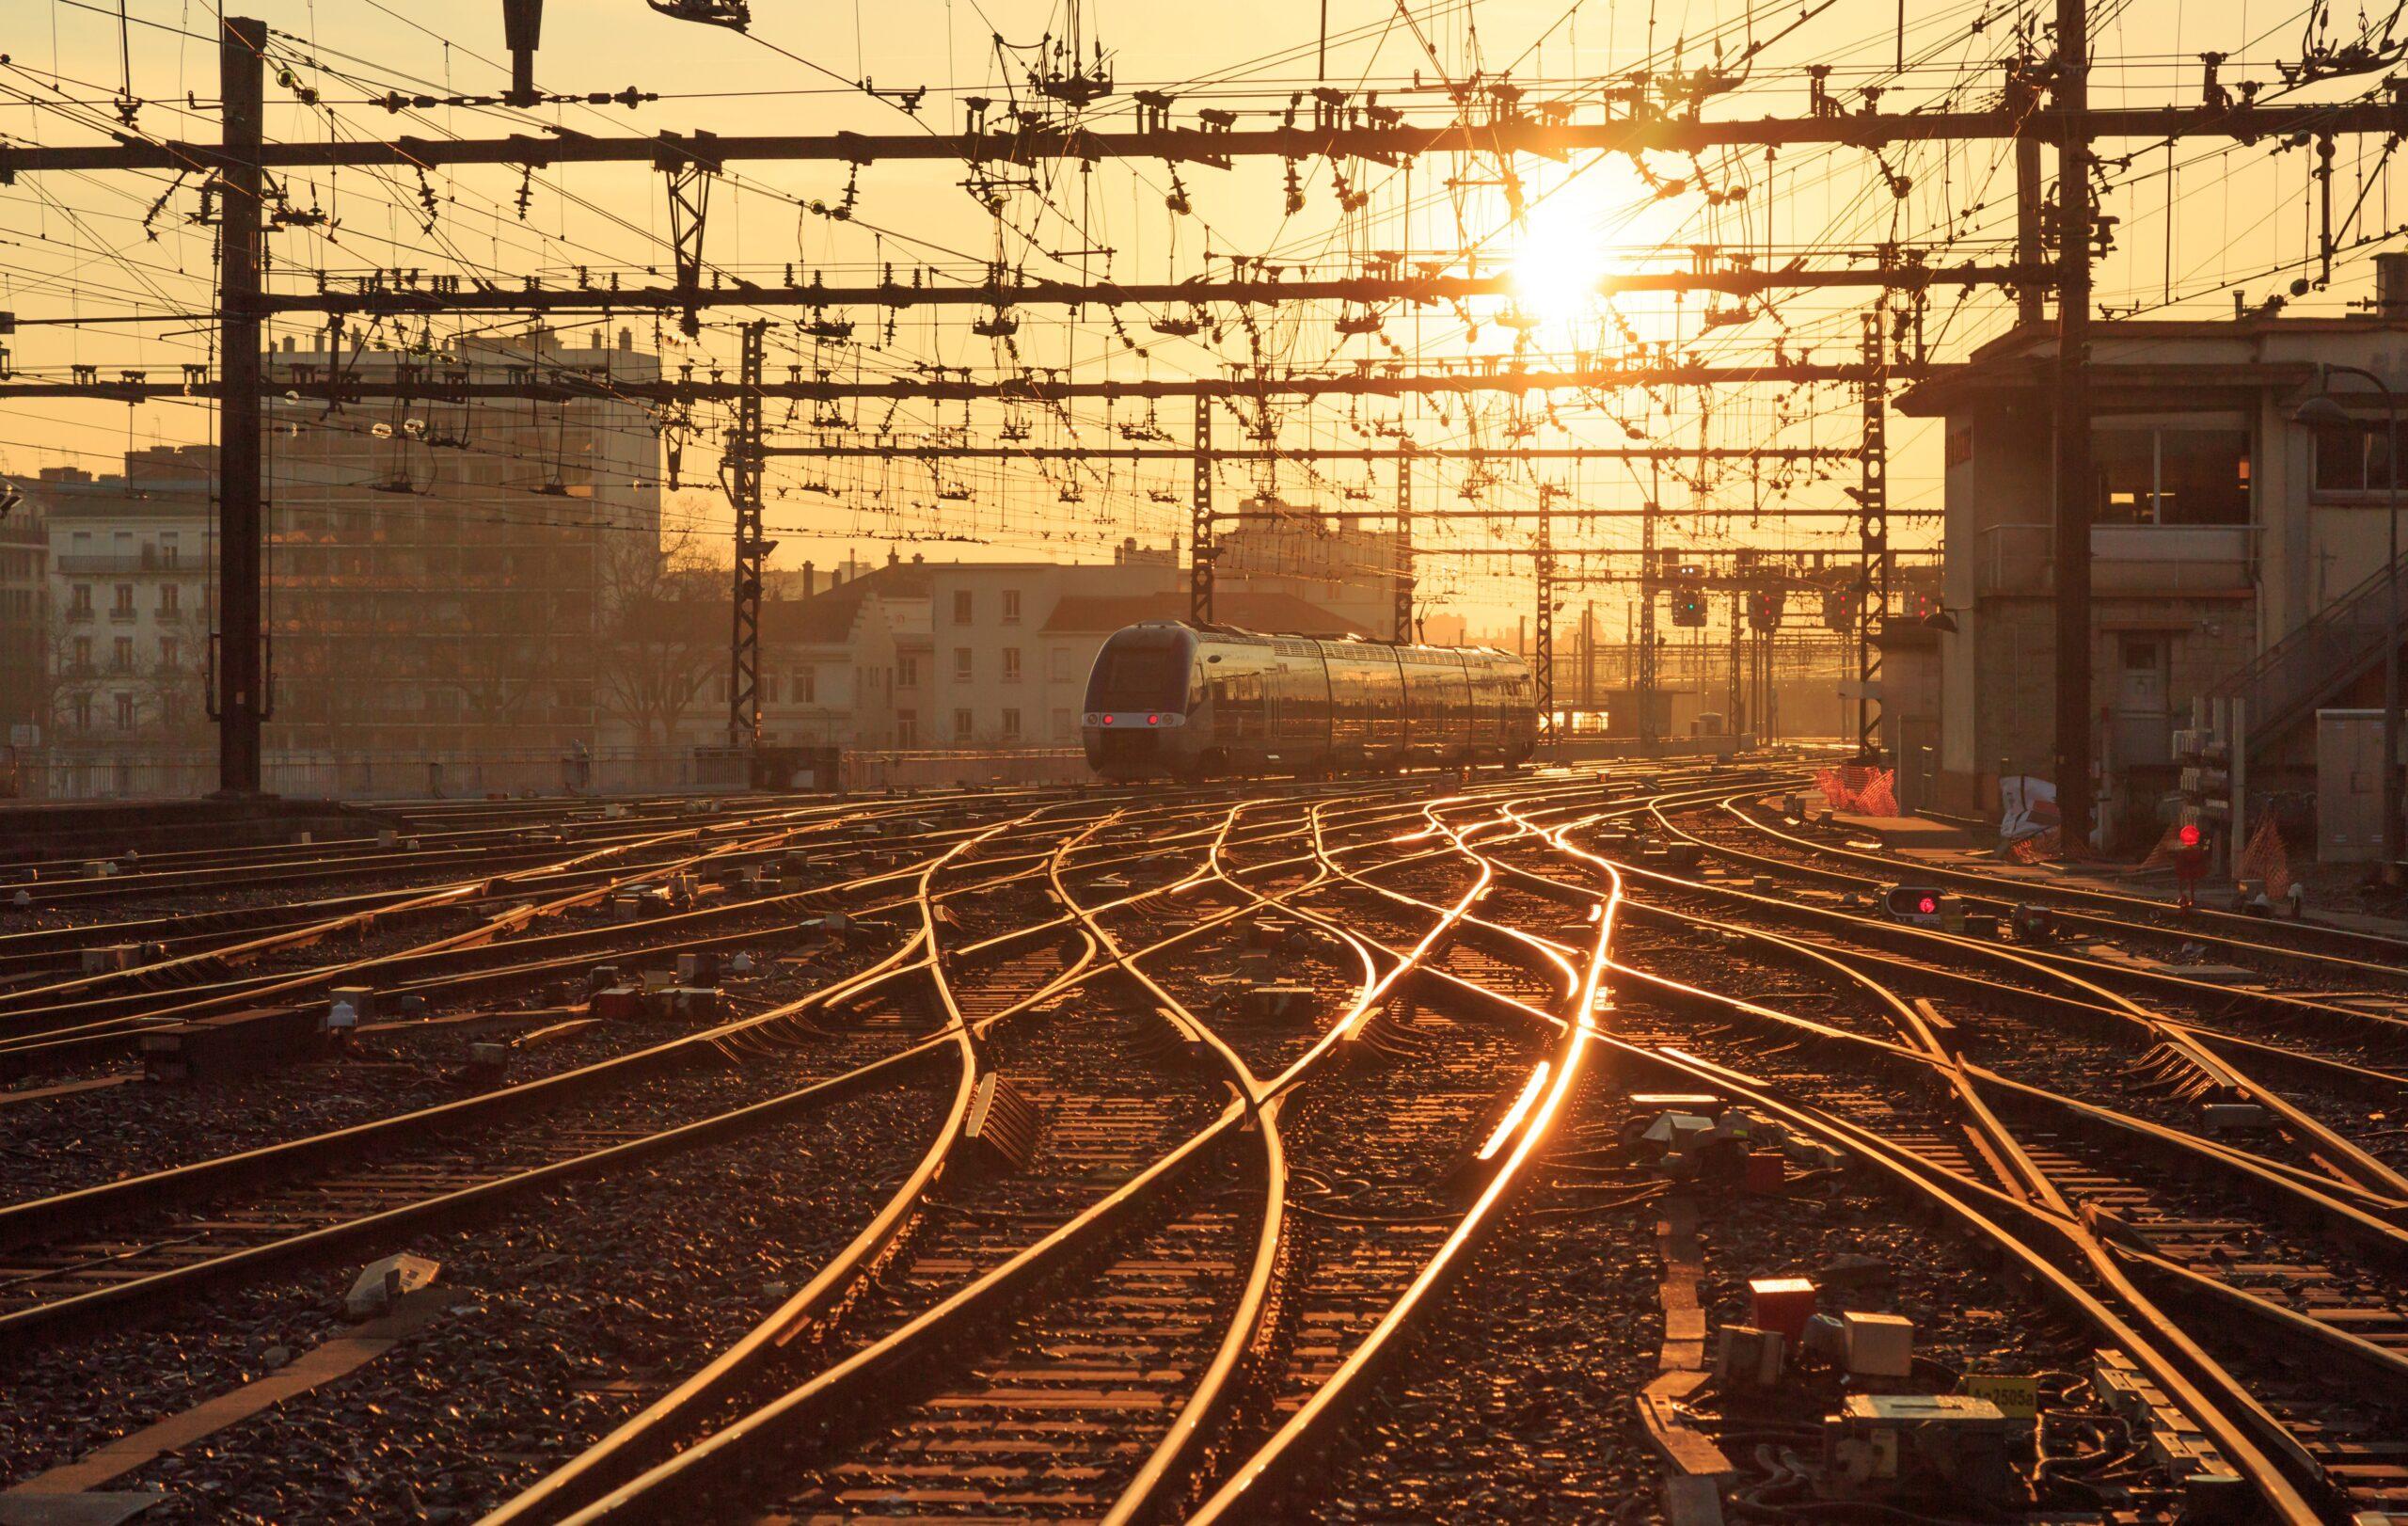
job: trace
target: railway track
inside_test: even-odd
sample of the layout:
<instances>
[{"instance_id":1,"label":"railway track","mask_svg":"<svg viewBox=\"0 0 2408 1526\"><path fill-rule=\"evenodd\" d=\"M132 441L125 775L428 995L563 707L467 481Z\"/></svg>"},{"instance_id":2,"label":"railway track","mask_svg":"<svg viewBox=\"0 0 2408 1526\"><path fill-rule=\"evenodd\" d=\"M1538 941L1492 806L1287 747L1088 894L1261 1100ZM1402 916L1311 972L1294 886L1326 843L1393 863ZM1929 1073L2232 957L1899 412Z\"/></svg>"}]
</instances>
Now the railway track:
<instances>
[{"instance_id":1,"label":"railway track","mask_svg":"<svg viewBox=\"0 0 2408 1526\"><path fill-rule=\"evenodd\" d=\"M1639 1212L1743 1212L1634 1157L1611 1109L1649 1080L1732 1098L1831 1146L1836 1193L1972 1237L2050 1311L2026 1344L2064 1369L2109 1348L2201 1434L2273 1519L2338 1520L2400 1509L2408 1204L2400 1143L2368 1121L2398 1106L2391 1023L2348 952L2273 950L2239 1001L2121 968L2070 940L2045 946L1899 927L1865 914L1856 866L1760 854L1727 804L1783 787L1779 765L1476 779L1454 793L1317 787L883 803L812 825L748 819L675 858L746 894L635 927L592 925L576 906L471 950L383 956L385 978L463 1001L545 989L595 960L656 961L709 940L749 940L773 960L725 1022L436 1111L377 1120L344 1145L318 1135L1 1211L0 1336L40 1330L65 1360L96 1314L135 1321L194 1289L375 1248L578 1177L630 1181L634 1163L724 1148L848 1098L910 1095L909 1133L878 1139L890 1172L774 1309L515 1473L476 1503L494 1521L996 1517L1063 1520L1356 1518L1377 1504L1324 1486L1378 1487L1354 1459L1421 1445L1364 1417L1443 1386L1450 1357L1427 1332L1479 1327L1525 1343L1545 1327L1450 1296L1523 1256L1535 1229ZM1805 1414L1776 1423L1705 1391L1693 1422L1714 1437L1777 1425L1726 1486L1742 1513L1801 1498ZM2048 1436L2025 1510L2079 1505L2104 1454ZM2135 1519L2173 1518L2182 1486L2128 1449L2113 1470ZM816 878L767 887L743 869L781 861L805 831ZM805 927L843 960L782 967L773 951ZM1940 1349L1976 1352L1986 1326L1935 1318ZM562 898L657 870L626 864ZM2069 1379L2045 1404L2087 1414ZM2178 930L2132 920L2127 946Z\"/></svg>"}]
</instances>

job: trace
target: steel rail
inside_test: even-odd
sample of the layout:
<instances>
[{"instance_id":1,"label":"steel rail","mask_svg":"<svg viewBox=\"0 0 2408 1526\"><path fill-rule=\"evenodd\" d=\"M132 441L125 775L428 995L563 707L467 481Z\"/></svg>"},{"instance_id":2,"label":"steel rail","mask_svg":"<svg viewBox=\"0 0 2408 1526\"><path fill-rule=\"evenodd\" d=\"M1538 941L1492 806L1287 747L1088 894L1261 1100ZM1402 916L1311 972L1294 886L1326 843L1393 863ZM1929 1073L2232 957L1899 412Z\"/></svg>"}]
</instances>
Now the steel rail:
<instances>
[{"instance_id":1,"label":"steel rail","mask_svg":"<svg viewBox=\"0 0 2408 1526\"><path fill-rule=\"evenodd\" d=\"M979 1048L939 958L932 962L936 990L947 1015L945 1031L957 1041L960 1067L949 1109L914 1168L872 1220L773 1312L696 1372L590 1446L483 1518L491 1526L554 1518L615 1488L654 1462L669 1441L666 1432L694 1411L731 1391L775 1351L836 1317L864 1282L903 1248L961 1137L979 1071ZM987 1020L988 1026L1056 993L1091 962L1092 950L1035 993ZM939 937L932 884L938 866L932 863L921 879L922 934L934 948ZM1005 821L977 840L984 841L1021 823Z\"/></svg>"},{"instance_id":2,"label":"steel rail","mask_svg":"<svg viewBox=\"0 0 2408 1526\"><path fill-rule=\"evenodd\" d=\"M1599 860L1610 888L1585 975L1569 1006L1560 1045L1529 1083L1547 1089L1516 1127L1510 1149L1487 1184L1415 1278L1338 1368L1190 1518L1199 1526L1227 1519L1248 1518L1255 1505L1291 1475L1402 1345L1402 1335L1465 1268L1474 1248L1500 1216L1500 1207L1527 1180L1527 1167L1550 1131L1578 1078L1599 1010L1607 1000L1605 973L1620 886L1612 867ZM1459 850L1481 865L1477 883L1418 946L1425 947L1451 920L1460 920L1493 880L1493 865L1472 850L1466 835L1450 833Z\"/></svg>"},{"instance_id":3,"label":"steel rail","mask_svg":"<svg viewBox=\"0 0 2408 1526\"><path fill-rule=\"evenodd\" d=\"M1989 1141L1992 1167L2009 1173L2007 1197L2025 1212L2042 1216L2053 1232L2078 1251L2091 1272L2162 1332L2171 1347L2243 1418L2250 1431L2294 1478L2322 1488L2331 1484L2307 1451L2248 1391L2129 1282L2110 1257L2110 1242L2071 1208L1983 1101L1973 1084L1999 1085L2023 1102L2043 1103L2138 1137L2144 1142L2174 1147L2256 1180L2260 1186L2311 1204L2322 1221L2399 1265L2408 1236L2330 1198L2317 1182L2267 1169L2273 1165L2157 1125L1965 1066L1939 1049L1878 1041L1617 964L1616 968L1648 984L1782 1025L1823 1041L1856 1047L1874 1055L1938 1070L1948 1081L1972 1126ZM1708 927L1728 928L1684 914L1665 914ZM2226 1289L2230 1298L2256 1299L2245 1290ZM1780 943L1778 935L1739 928Z\"/></svg>"},{"instance_id":4,"label":"steel rail","mask_svg":"<svg viewBox=\"0 0 2408 1526\"><path fill-rule=\"evenodd\" d=\"M2097 968L2085 962L2006 949L1982 940L1880 921L1842 911L1782 902L1747 891L1644 869L1633 869L1640 878L1673 884L1685 892L1776 910L1785 917L1878 930L1884 939L1912 945L1943 946L1960 960L1967 958L2025 971L2044 982L2067 986L2095 1001L2080 1004L2088 1011L2113 1013L2183 1058L2208 1082L2226 1086L2278 1117L2287 1130L2310 1144L2342 1181L2394 1199L2408 1200L2407 1179L2229 1061L2216 1056L2193 1036L2194 1025L2177 1022L2083 976L2081 969ZM2002 1000L2006 988L1991 986L1987 993ZM1956 973L1942 969L1929 972L1944 978Z\"/></svg>"},{"instance_id":5,"label":"steel rail","mask_svg":"<svg viewBox=\"0 0 2408 1526\"><path fill-rule=\"evenodd\" d=\"M571 1518L578 1521L662 1518L673 1508L663 1494L689 1475L699 1478L731 1466L849 1391L850 1386L927 1346L959 1318L1022 1290L1076 1248L1111 1232L1195 1165L1203 1151L1265 1110L1241 1095L1212 1123L1080 1215L883 1339ZM1212 1030L1135 966L1139 961L1269 905L1280 903L1322 882L1319 873L1305 886L1266 893L1241 887L1243 904L1210 914L1146 949L1131 950L1104 941L1107 930L1089 922L1104 951L1117 953L1110 968L1127 971L1153 988L1202 1037ZM1192 1420L1178 1435L1166 1435L1141 1468L1140 1495L1122 1497L1132 1510L1175 1473L1180 1454L1216 1401L1227 1375L1212 1376L1212 1387L1192 1393L1174 1425ZM1340 1020L1278 1079L1259 1083L1266 1107L1339 1045L1348 1021ZM1143 893L1101 905L1077 904L1088 918L1142 898ZM1365 951L1365 998L1380 985L1378 968ZM1156 888L1156 894L1184 888L1200 879L1195 872ZM1212 1369L1221 1375L1235 1334L1226 1334ZM1241 1311L1260 1302L1242 1300Z\"/></svg>"},{"instance_id":6,"label":"steel rail","mask_svg":"<svg viewBox=\"0 0 2408 1526\"><path fill-rule=\"evenodd\" d=\"M674 1418L735 1378L766 1350L757 1342L743 1350L725 1354L707 1369L568 1465L486 1518L492 1523L557 1518L562 1512L582 1509L630 1482L629 1473L659 1448L657 1434ZM1078 962L1038 991L969 1028L974 1037L1109 970L1092 960L1098 946L1093 936L1083 932L1085 948ZM1058 897L1069 902L1059 877L1072 849L1115 819L1106 817L1058 846L1046 859ZM971 953L993 949L1061 927L1059 918L996 935L964 950ZM1138 955L1188 941L1252 909L1258 902L1173 933ZM1110 903L1117 908L1173 894L1195 881L1195 875L1133 894ZM1213 844L1220 842L1244 803L1231 808ZM783 1310L776 1321L786 1329L795 1327ZM830 1280L824 1272L814 1284Z\"/></svg>"},{"instance_id":7,"label":"steel rail","mask_svg":"<svg viewBox=\"0 0 2408 1526\"><path fill-rule=\"evenodd\" d=\"M1892 882L1903 876L1976 887L1988 904L2009 910L2015 900L2037 898L2107 907L2122 914L2071 913L2072 918L2119 933L2191 939L2245 951L2249 956L2285 963L2337 967L2399 984L2408 967L2408 940L2296 920L2281 924L2289 935L2357 951L2359 958L2258 942L2268 923L2261 919L2202 906L2180 913L2167 903L2097 888L2021 881L1956 866L1936 866L1818 842L1781 831L1749 815L1736 804L1743 795L1720 801L1720 808L1748 829L1818 857L1844 860L1879 870ZM1708 850L1772 865L1789 863L1709 842ZM1866 877L1846 876L1857 885L1882 882ZM2182 925L2170 926L2157 918L2178 914Z\"/></svg>"}]
</instances>

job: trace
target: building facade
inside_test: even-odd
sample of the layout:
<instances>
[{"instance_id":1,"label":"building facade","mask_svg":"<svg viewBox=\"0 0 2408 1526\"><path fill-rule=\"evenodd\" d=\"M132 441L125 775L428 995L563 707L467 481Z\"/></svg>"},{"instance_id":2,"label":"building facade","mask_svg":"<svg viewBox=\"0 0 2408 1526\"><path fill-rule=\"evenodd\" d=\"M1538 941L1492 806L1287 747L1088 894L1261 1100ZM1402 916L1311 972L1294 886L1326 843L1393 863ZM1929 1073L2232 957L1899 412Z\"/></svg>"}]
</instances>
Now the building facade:
<instances>
[{"instance_id":1,"label":"building facade","mask_svg":"<svg viewBox=\"0 0 2408 1526\"><path fill-rule=\"evenodd\" d=\"M36 646L46 676L39 775L23 780L24 793L58 797L150 793L174 790L215 747L207 713L206 673L211 627L208 579L213 485L210 452L154 447L128 454L125 473L98 476L79 469L46 468L31 485L47 530L48 612Z\"/></svg>"},{"instance_id":2,"label":"building facade","mask_svg":"<svg viewBox=\"0 0 2408 1526\"><path fill-rule=\"evenodd\" d=\"M2095 326L2091 389L2099 511L2089 537L2093 593L2090 660L2102 819L2121 841L2154 832L2160 800L2179 782L2172 733L2187 723L2193 698L2251 690L2253 782L2264 789L2312 784L2314 709L2357 700L2381 644L2341 661L2303 664L2269 660L2365 595L2383 566L2389 466L2379 429L2314 430L2293 419L2300 403L2325 387L2324 364L2365 366L2408 390L2408 317L2396 309L2359 319L2241 318L2231 322L2106 322ZM1945 420L1945 557L1941 602L1954 627L1936 642L1939 707L1932 804L1965 813L1993 808L2001 773L2052 775L2054 670L2052 330L2024 327L1981 348L1964 368L1904 394L1901 410ZM2382 418L2378 395L2342 378L2331 390L2368 424Z\"/></svg>"},{"instance_id":3,"label":"building facade","mask_svg":"<svg viewBox=\"0 0 2408 1526\"><path fill-rule=\"evenodd\" d=\"M1366 530L1357 515L1331 514L1259 495L1239 503L1239 519L1217 536L1213 563L1216 580L1251 593L1286 595L1339 617L1353 628L1392 638L1410 639L1411 633L1395 630L1397 583L1407 572L1400 537L1391 531Z\"/></svg>"},{"instance_id":4,"label":"building facade","mask_svg":"<svg viewBox=\"0 0 2408 1526\"><path fill-rule=\"evenodd\" d=\"M649 407L610 395L612 383L657 377L657 359L634 348L630 331L577 344L544 329L518 338L466 341L453 351L275 349L266 357L272 397L263 445L267 507L265 619L271 709L263 734L269 780L363 790L391 767L546 759L594 746L609 707L604 671L619 606L657 594L661 569L659 436ZM215 450L193 445L130 452L122 476L55 468L24 485L45 518L49 564L43 794L189 794L214 787L215 743L206 721ZM593 394L560 403L449 395L456 384L572 379ZM365 378L424 387L423 394L371 403L351 398L346 384Z\"/></svg>"},{"instance_id":5,"label":"building facade","mask_svg":"<svg viewBox=\"0 0 2408 1526\"><path fill-rule=\"evenodd\" d=\"M49 647L52 627L47 522L39 506L13 483L0 483L0 799L25 794L34 786L28 777L49 725Z\"/></svg>"}]
</instances>

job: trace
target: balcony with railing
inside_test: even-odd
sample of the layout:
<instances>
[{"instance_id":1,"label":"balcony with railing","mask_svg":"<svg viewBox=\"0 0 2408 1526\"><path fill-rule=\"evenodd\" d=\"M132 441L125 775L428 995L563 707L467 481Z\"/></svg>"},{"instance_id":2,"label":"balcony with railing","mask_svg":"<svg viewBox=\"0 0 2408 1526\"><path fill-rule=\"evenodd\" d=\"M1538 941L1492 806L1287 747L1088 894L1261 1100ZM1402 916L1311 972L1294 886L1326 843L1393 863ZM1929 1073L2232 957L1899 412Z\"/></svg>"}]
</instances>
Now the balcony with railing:
<instances>
[{"instance_id":1,"label":"balcony with railing","mask_svg":"<svg viewBox=\"0 0 2408 1526\"><path fill-rule=\"evenodd\" d=\"M170 574L198 577L206 570L198 563L185 563L176 556L164 554L154 549L132 553L65 553L54 558L54 571L66 576L118 576L133 574Z\"/></svg>"},{"instance_id":2,"label":"balcony with railing","mask_svg":"<svg viewBox=\"0 0 2408 1526\"><path fill-rule=\"evenodd\" d=\"M2251 525L2168 525L2116 523L2093 525L2090 532L2092 589L2098 596L2178 596L2246 592L2253 588L2258 527ZM2013 523L1989 527L1981 533L1976 560L1976 593L1981 596L2046 595L2053 592L2053 526L2047 523Z\"/></svg>"}]
</instances>

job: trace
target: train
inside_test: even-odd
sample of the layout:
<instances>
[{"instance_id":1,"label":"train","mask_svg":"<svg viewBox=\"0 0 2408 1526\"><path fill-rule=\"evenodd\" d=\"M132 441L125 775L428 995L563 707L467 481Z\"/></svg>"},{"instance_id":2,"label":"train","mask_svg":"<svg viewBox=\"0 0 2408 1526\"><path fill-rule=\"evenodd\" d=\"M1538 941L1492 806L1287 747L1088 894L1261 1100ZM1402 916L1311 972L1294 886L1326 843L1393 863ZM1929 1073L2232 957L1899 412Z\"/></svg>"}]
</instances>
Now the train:
<instances>
[{"instance_id":1,"label":"train","mask_svg":"<svg viewBox=\"0 0 2408 1526\"><path fill-rule=\"evenodd\" d=\"M1104 642L1089 676L1081 732L1089 767L1107 780L1197 779L1282 774L1313 777L1407 767L1514 766L1528 761L1536 748L1537 720L1530 670L1518 657L1497 650L1349 638L1331 640L1155 620L1121 628Z\"/></svg>"}]
</instances>

